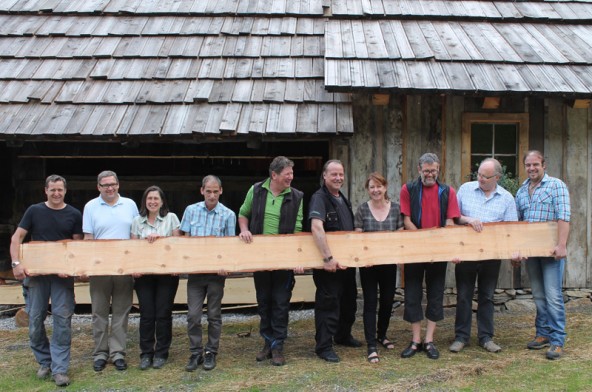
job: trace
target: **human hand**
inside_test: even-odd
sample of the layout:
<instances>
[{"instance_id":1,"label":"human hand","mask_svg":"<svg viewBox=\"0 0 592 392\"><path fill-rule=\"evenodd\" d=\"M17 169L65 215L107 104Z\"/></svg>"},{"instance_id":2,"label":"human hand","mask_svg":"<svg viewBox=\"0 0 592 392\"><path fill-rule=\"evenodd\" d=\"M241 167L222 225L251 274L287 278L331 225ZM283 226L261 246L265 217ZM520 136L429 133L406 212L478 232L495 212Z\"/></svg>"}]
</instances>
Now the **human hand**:
<instances>
[{"instance_id":1,"label":"human hand","mask_svg":"<svg viewBox=\"0 0 592 392\"><path fill-rule=\"evenodd\" d=\"M253 241L253 237L251 232L248 230L244 231L242 231L239 235L239 237L242 241L246 243L250 243Z\"/></svg>"},{"instance_id":2,"label":"human hand","mask_svg":"<svg viewBox=\"0 0 592 392\"><path fill-rule=\"evenodd\" d=\"M458 257L455 257L450 261L454 264L459 264L463 261Z\"/></svg>"},{"instance_id":3,"label":"human hand","mask_svg":"<svg viewBox=\"0 0 592 392\"><path fill-rule=\"evenodd\" d=\"M153 243L154 241L160 237L161 236L155 233L153 233L149 235L145 238L147 239L149 243Z\"/></svg>"},{"instance_id":4,"label":"human hand","mask_svg":"<svg viewBox=\"0 0 592 392\"><path fill-rule=\"evenodd\" d=\"M476 232L480 232L483 230L483 226L482 222L478 219L473 219L468 223Z\"/></svg>"},{"instance_id":5,"label":"human hand","mask_svg":"<svg viewBox=\"0 0 592 392\"><path fill-rule=\"evenodd\" d=\"M556 245L551 254L555 257L556 260L558 260L566 257L567 255L567 250L565 245Z\"/></svg>"},{"instance_id":6,"label":"human hand","mask_svg":"<svg viewBox=\"0 0 592 392\"><path fill-rule=\"evenodd\" d=\"M22 264L20 264L13 268L13 274L15 278L15 279L20 280L22 281L25 277L29 275L27 270L26 270Z\"/></svg>"}]
</instances>

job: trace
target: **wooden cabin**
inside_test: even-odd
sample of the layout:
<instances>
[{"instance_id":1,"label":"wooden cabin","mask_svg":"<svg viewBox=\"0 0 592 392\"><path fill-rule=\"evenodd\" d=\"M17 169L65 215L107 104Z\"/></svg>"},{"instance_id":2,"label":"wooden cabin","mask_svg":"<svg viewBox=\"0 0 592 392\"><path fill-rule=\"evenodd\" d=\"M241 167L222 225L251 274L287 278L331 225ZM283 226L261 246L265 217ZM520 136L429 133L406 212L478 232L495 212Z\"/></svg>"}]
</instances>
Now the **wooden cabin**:
<instances>
[{"instance_id":1,"label":"wooden cabin","mask_svg":"<svg viewBox=\"0 0 592 392\"><path fill-rule=\"evenodd\" d=\"M79 208L96 195L96 175L107 168L119 174L122 194L138 201L145 187L156 183L166 191L172 210L181 216L186 205L199 201L199 180L210 172L221 176L224 187L223 203L237 211L251 183L266 177L269 163L275 155L287 155L296 161L294 186L310 195L317 187L323 161L337 157L346 164L347 192L355 207L367 199L363 184L370 171L381 171L389 181L389 193L397 200L401 185L417 176L417 160L423 152L437 152L442 162L441 179L456 188L469 179L478 161L494 155L519 179L526 178L520 160L527 149L540 149L546 156L548 174L564 179L571 191L572 221L564 286L572 288L592 287L592 117L592 3L587 1L339 0L84 0L0 0L0 169L6 185L0 199L6 207L0 210L0 259L7 270L9 238L27 206L43 199L43 179L56 172L68 179L68 202ZM503 265L499 288L528 287L525 272ZM453 287L453 268L449 268L448 286Z\"/></svg>"}]
</instances>

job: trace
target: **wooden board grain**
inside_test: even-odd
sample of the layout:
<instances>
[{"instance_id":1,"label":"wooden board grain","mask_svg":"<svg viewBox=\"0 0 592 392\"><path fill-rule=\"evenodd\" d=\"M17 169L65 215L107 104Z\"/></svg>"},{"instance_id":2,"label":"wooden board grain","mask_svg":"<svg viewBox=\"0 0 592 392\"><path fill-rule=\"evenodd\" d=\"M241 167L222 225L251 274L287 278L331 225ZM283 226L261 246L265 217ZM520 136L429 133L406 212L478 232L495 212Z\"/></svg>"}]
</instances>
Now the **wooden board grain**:
<instances>
[{"instance_id":1,"label":"wooden board grain","mask_svg":"<svg viewBox=\"0 0 592 392\"><path fill-rule=\"evenodd\" d=\"M41 274L62 273L72 275L123 275L135 273L200 273L213 272L223 269L230 272L247 272L261 270L292 269L300 266L306 268L322 268L322 258L309 233L291 235L257 235L251 244L245 244L237 237L169 237L160 239L151 244L144 240L101 240L46 242L33 242L21 245L21 261L30 273ZM480 234L465 226L411 231L364 233L354 232L329 233L327 239L334 256L342 265L353 267L386 264L449 261L456 257L465 260L509 259L513 253L518 251L525 256L547 256L553 248L557 237L556 222L538 223L502 223L488 224Z\"/></svg>"}]
</instances>

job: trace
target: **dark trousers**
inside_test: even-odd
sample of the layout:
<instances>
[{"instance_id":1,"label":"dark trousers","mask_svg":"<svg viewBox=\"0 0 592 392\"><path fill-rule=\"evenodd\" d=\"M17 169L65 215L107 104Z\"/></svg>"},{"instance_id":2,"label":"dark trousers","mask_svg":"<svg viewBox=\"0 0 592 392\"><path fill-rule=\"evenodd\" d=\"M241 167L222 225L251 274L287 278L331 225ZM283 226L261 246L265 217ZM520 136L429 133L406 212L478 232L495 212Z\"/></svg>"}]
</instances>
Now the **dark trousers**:
<instances>
[{"instance_id":1,"label":"dark trousers","mask_svg":"<svg viewBox=\"0 0 592 392\"><path fill-rule=\"evenodd\" d=\"M289 314L290 302L295 281L293 271L289 270L278 270L274 271L264 271L254 272L254 280L258 309L258 313L260 317L260 334L264 339L266 344L273 348L282 349L288 332Z\"/></svg>"},{"instance_id":2,"label":"dark trousers","mask_svg":"<svg viewBox=\"0 0 592 392\"><path fill-rule=\"evenodd\" d=\"M425 317L429 320L435 322L439 321L443 319L443 302L447 263L445 262L436 262L432 263L412 263L404 265L405 277L405 299L404 320L411 323L420 322L424 317L422 312L423 282L425 276L427 304L425 313Z\"/></svg>"},{"instance_id":3,"label":"dark trousers","mask_svg":"<svg viewBox=\"0 0 592 392\"><path fill-rule=\"evenodd\" d=\"M175 297L179 283L179 277L168 275L145 275L135 280L135 288L140 308L140 323L139 328L141 357L154 357L167 359L169 354L169 350L172 340L172 311Z\"/></svg>"},{"instance_id":4,"label":"dark trousers","mask_svg":"<svg viewBox=\"0 0 592 392\"><path fill-rule=\"evenodd\" d=\"M334 273L319 269L313 270L313 278L316 286L315 303L315 320L316 332L315 337L316 343L315 352L319 354L331 349L333 344L333 340L339 341L349 338L354 321L357 308L357 290L355 278L356 268L348 268L344 270L338 270Z\"/></svg>"},{"instance_id":5,"label":"dark trousers","mask_svg":"<svg viewBox=\"0 0 592 392\"><path fill-rule=\"evenodd\" d=\"M494 334L494 307L493 298L498 278L501 262L500 260L488 260L479 262L465 262L455 265L455 272L457 291L457 302L455 326L455 340L461 341L465 343L469 342L471 332L472 310L472 302L476 280L478 285L478 299L477 320L478 340L481 345L492 339Z\"/></svg>"},{"instance_id":6,"label":"dark trousers","mask_svg":"<svg viewBox=\"0 0 592 392\"><path fill-rule=\"evenodd\" d=\"M381 339L385 338L390 321L395 291L397 269L396 265L379 265L377 266L360 268L360 275L364 301L363 319L364 323L364 331L365 337L368 347L376 347L377 343L377 337ZM377 303L378 305L378 323L377 320Z\"/></svg>"}]
</instances>

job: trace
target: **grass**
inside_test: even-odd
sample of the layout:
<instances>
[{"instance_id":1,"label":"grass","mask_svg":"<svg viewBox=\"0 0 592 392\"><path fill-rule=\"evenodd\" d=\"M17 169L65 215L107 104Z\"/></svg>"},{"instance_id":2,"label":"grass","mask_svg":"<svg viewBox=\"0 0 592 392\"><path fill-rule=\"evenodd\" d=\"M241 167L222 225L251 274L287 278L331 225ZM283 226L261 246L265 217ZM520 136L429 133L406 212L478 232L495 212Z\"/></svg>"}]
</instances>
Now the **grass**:
<instances>
[{"instance_id":1,"label":"grass","mask_svg":"<svg viewBox=\"0 0 592 392\"><path fill-rule=\"evenodd\" d=\"M169 362L162 370L140 371L137 367L139 360L137 327L131 327L128 339L128 360L130 367L126 372L118 372L111 366L101 373L95 373L92 369L91 353L93 345L90 325L74 328L72 358L70 373L72 384L68 390L101 391L191 391L195 390L236 391L433 391L592 391L592 341L589 336L592 323L592 307L588 299L583 299L578 306L570 306L568 312L568 338L565 357L557 361L545 360L544 351L530 351L525 349L525 343L533 337L534 314L496 314L496 341L504 348L500 354L490 354L478 347L475 337L460 354L451 354L447 349L453 338L454 310L448 310L445 320L440 323L436 341L442 357L434 362L421 353L405 361L398 356L410 339L409 325L401 320L401 309L397 310L392 320L389 335L397 347L392 351L380 350L381 363L373 365L366 361L365 348L355 349L338 347L337 351L342 360L340 364L330 364L317 359L314 353L314 320L300 320L290 324L290 337L285 346L287 366L273 367L268 362L258 363L253 359L262 343L257 334L257 322L224 324L217 369L209 372L201 370L188 374L184 369L189 353L185 328L176 326ZM29 348L26 328L13 331L0 331L0 391L55 391L55 385L49 381L41 381L34 378L37 367ZM358 338L362 337L361 317L357 318L354 333ZM253 333L245 338L237 336L252 329Z\"/></svg>"}]
</instances>

